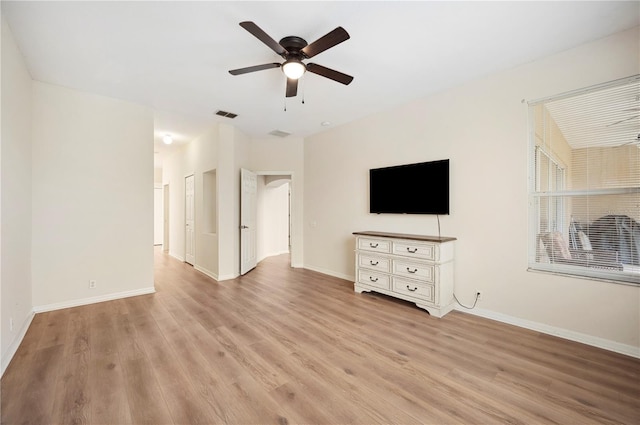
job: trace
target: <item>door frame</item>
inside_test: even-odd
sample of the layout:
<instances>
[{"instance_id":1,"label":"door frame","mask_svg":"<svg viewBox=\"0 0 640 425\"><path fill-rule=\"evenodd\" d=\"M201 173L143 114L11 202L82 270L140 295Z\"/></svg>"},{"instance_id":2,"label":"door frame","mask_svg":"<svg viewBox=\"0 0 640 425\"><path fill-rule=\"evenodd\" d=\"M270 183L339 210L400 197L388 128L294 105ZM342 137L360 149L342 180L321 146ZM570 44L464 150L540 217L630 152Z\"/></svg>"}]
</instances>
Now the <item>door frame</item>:
<instances>
[{"instance_id":1,"label":"door frame","mask_svg":"<svg viewBox=\"0 0 640 425\"><path fill-rule=\"evenodd\" d=\"M154 236L153 245L156 246L162 245L164 241L164 234L165 230L164 219L164 192L162 184L154 183ZM159 194L155 191L160 191L159 193L160 199L159 203L160 203L161 227L162 235L160 243L156 243L156 226L158 225L156 222L156 213L158 213L156 204L156 195Z\"/></svg>"},{"instance_id":2,"label":"door frame","mask_svg":"<svg viewBox=\"0 0 640 425\"><path fill-rule=\"evenodd\" d=\"M170 197L170 186L168 183L163 185L163 218L164 222L163 227L163 251L168 253L169 249L169 234L170 228L169 217L170 205L169 201Z\"/></svg>"}]
</instances>

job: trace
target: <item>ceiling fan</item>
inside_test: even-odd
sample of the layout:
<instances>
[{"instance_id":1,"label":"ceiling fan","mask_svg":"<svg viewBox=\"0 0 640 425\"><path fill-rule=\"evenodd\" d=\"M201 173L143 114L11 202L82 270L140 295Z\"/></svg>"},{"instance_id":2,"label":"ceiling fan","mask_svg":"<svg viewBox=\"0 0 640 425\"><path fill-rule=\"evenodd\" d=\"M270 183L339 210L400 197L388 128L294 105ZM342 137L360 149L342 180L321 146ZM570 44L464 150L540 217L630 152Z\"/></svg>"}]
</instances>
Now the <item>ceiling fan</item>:
<instances>
[{"instance_id":1,"label":"ceiling fan","mask_svg":"<svg viewBox=\"0 0 640 425\"><path fill-rule=\"evenodd\" d=\"M606 126L606 127L610 127L629 121L634 119L640 117L640 113L635 115L631 116L618 121L612 123ZM626 109L622 112L640 112L640 108L631 108L630 109Z\"/></svg>"},{"instance_id":2,"label":"ceiling fan","mask_svg":"<svg viewBox=\"0 0 640 425\"><path fill-rule=\"evenodd\" d=\"M636 138L636 139L629 141L620 145L619 146L619 147L623 146L632 145L630 144L638 145L640 148L640 133L639 133Z\"/></svg>"},{"instance_id":3,"label":"ceiling fan","mask_svg":"<svg viewBox=\"0 0 640 425\"><path fill-rule=\"evenodd\" d=\"M297 96L298 79L307 71L347 85L352 81L354 77L314 63L303 63L304 59L309 59L326 50L349 39L349 35L342 27L338 27L309 45L303 38L296 36L287 36L277 42L253 22L246 21L238 24L286 60L282 63L270 63L237 69L228 71L233 75L239 75L274 68L281 68L287 78L286 91L286 97L293 97Z\"/></svg>"}]
</instances>

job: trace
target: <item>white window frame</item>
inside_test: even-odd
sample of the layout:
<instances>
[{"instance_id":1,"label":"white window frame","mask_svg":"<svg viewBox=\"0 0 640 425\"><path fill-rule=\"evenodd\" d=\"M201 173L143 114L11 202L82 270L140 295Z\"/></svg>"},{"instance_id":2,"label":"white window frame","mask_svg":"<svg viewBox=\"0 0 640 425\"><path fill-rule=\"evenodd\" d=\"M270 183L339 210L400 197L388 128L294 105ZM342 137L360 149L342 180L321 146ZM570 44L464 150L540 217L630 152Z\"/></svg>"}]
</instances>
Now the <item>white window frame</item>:
<instances>
[{"instance_id":1,"label":"white window frame","mask_svg":"<svg viewBox=\"0 0 640 425\"><path fill-rule=\"evenodd\" d=\"M608 195L622 195L626 194L637 195L640 201L640 187L601 188L577 190L567 189L567 178L566 169L563 164L541 146L536 143L536 125L533 107L539 104L597 91L602 89L639 81L640 75L558 95L528 102L529 106L529 177L529 216L528 271L545 272L566 276L590 279L594 279L637 286L640 285L640 267L633 266L630 271L625 267L625 271L614 271L569 264L547 263L540 261L540 253L541 213L539 205L540 199L544 197L557 197L555 211L548 210L549 218L554 220L553 230L566 234L570 224L565 218L567 201L576 197ZM540 174L537 168L540 163L540 155L545 155L549 161L549 165L557 167L556 171L561 171L556 175L561 179L557 182L555 190L551 191L546 188L540 188Z\"/></svg>"},{"instance_id":2,"label":"white window frame","mask_svg":"<svg viewBox=\"0 0 640 425\"><path fill-rule=\"evenodd\" d=\"M535 163L538 168L534 171L536 175L535 192L546 192L540 188L540 172L541 156L545 156L550 166L554 166L556 179L555 185L556 191L564 191L566 187L566 166L563 165L541 146L534 146L536 156ZM547 221L553 221L552 229L564 233L565 228L564 223L565 206L563 198L556 198L553 212L549 208ZM541 232L540 224L541 220L540 212L538 209L537 214L537 233Z\"/></svg>"}]
</instances>

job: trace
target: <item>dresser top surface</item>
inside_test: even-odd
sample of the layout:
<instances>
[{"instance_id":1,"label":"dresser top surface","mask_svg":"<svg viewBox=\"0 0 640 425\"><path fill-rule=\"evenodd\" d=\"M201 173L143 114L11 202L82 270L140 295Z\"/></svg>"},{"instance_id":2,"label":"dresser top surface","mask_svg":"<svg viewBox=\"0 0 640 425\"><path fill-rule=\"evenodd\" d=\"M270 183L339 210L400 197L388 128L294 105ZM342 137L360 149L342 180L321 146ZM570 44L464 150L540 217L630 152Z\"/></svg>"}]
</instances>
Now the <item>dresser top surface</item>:
<instances>
[{"instance_id":1,"label":"dresser top surface","mask_svg":"<svg viewBox=\"0 0 640 425\"><path fill-rule=\"evenodd\" d=\"M453 241L457 239L454 237L442 237L427 235L406 234L400 233L392 233L376 231L360 231L356 232L353 232L354 235L363 236L382 237L413 240L433 242L441 243Z\"/></svg>"}]
</instances>

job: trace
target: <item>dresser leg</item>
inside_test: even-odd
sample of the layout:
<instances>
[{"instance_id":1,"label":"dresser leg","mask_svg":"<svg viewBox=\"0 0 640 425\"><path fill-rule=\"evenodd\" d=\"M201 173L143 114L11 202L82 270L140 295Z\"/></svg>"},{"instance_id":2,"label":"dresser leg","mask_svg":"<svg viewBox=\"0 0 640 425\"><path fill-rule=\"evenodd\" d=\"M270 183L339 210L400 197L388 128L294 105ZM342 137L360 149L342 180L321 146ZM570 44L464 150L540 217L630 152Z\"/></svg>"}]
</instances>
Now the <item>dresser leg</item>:
<instances>
[{"instance_id":1,"label":"dresser leg","mask_svg":"<svg viewBox=\"0 0 640 425\"><path fill-rule=\"evenodd\" d=\"M454 309L455 305L456 304L452 303L446 306L440 308L436 308L431 306L427 306L423 304L415 303L416 306L422 309L427 311L430 315L439 318L441 318L452 310Z\"/></svg>"},{"instance_id":2,"label":"dresser leg","mask_svg":"<svg viewBox=\"0 0 640 425\"><path fill-rule=\"evenodd\" d=\"M356 285L354 285L354 291L357 293L367 292L371 292L372 291L366 288L360 287Z\"/></svg>"}]
</instances>

